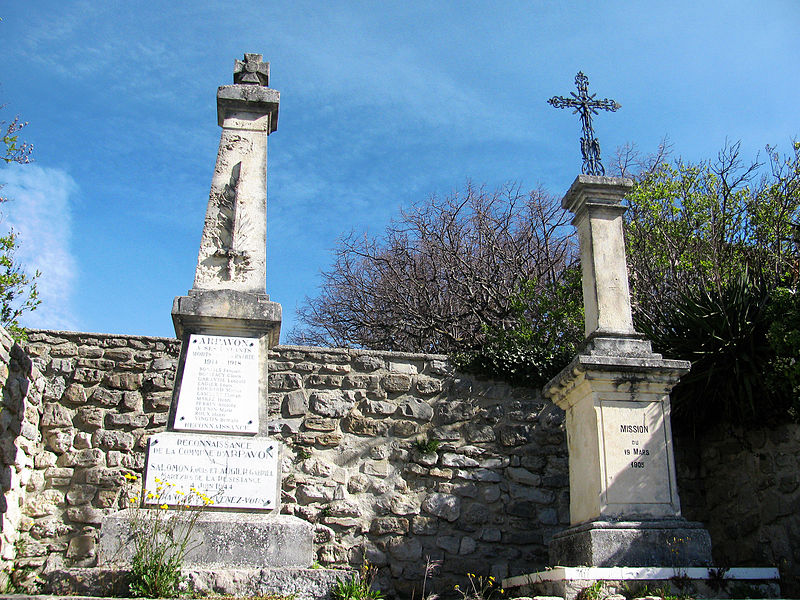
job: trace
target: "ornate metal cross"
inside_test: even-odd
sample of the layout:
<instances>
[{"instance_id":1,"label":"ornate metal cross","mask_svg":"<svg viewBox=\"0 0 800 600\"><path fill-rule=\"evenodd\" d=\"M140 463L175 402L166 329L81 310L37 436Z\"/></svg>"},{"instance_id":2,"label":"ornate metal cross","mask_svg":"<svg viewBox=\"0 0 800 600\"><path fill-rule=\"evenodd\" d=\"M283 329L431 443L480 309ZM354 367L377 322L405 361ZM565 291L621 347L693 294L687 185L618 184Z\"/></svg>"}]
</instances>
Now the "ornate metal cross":
<instances>
[{"instance_id":1,"label":"ornate metal cross","mask_svg":"<svg viewBox=\"0 0 800 600\"><path fill-rule=\"evenodd\" d=\"M553 97L548 100L549 104L557 108L575 108L574 113L579 114L582 126L581 149L583 161L582 173L590 175L606 175L601 162L599 141L594 137L592 125L592 114L598 114L598 109L606 110L614 112L622 106L615 101L610 99L595 100L595 94L588 95L588 78L580 71L576 76L575 81L579 93L571 92L571 97Z\"/></svg>"}]
</instances>

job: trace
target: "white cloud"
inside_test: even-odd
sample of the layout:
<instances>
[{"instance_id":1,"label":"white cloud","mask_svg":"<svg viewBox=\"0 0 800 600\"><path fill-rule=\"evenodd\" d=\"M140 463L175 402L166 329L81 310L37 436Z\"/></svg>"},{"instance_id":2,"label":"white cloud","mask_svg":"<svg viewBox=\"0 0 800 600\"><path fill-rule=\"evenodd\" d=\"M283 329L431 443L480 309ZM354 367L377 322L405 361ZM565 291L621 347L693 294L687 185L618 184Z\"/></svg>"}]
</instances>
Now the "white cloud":
<instances>
[{"instance_id":1,"label":"white cloud","mask_svg":"<svg viewBox=\"0 0 800 600\"><path fill-rule=\"evenodd\" d=\"M19 245L16 258L29 274L38 270L42 273L37 283L42 303L37 310L24 316L21 321L26 327L72 330L78 329L72 301L77 275L76 261L71 252L72 215L70 197L76 193L78 188L72 177L64 170L36 165L12 165L0 170L0 182L4 183L3 195L12 199L0 207L2 214L0 229L4 234L10 227L19 234Z\"/></svg>"}]
</instances>

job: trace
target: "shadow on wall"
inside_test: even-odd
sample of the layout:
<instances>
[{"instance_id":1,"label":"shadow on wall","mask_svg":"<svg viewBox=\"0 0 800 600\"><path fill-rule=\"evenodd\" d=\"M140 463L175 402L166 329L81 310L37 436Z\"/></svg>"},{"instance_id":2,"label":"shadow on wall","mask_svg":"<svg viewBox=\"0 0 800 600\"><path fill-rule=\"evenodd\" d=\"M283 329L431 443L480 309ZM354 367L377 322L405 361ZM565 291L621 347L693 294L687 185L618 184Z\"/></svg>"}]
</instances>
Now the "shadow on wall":
<instances>
[{"instance_id":1,"label":"shadow on wall","mask_svg":"<svg viewBox=\"0 0 800 600\"><path fill-rule=\"evenodd\" d=\"M25 518L24 510L33 472L35 458L42 450L42 438L39 427L42 410L42 393L46 382L27 355L2 327L0 327L0 385L2 389L2 404L0 408L0 488L2 492L0 499L0 568L12 574L20 543L20 532Z\"/></svg>"}]
</instances>

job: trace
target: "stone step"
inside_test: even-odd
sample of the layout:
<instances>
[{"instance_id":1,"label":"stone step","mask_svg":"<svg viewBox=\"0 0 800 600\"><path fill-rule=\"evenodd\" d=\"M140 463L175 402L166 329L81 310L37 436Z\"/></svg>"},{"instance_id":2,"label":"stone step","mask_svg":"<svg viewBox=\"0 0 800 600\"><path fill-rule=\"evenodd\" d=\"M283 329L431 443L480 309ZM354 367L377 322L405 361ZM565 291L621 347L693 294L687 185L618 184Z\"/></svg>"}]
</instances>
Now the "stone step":
<instances>
[{"instance_id":1,"label":"stone step","mask_svg":"<svg viewBox=\"0 0 800 600\"><path fill-rule=\"evenodd\" d=\"M293 568L242 568L238 569L230 568L208 569L190 567L182 570L186 578L187 590L200 596L205 595L259 596L268 594L285 596L294 595L296 600L331 600L331 592L338 579L345 580L358 574L354 571L329 569ZM50 595L69 596L71 600L76 600L76 596L112 598L124 598L129 596L128 585L128 570L122 569L97 567L93 568L74 568L51 572L44 578L43 591Z\"/></svg>"},{"instance_id":2,"label":"stone step","mask_svg":"<svg viewBox=\"0 0 800 600\"><path fill-rule=\"evenodd\" d=\"M207 568L280 568L289 567L308 568L314 561L313 543L314 527L308 522L290 515L268 515L255 513L227 512L202 512L192 526L189 549L182 564L188 567ZM139 509L129 509L104 516L101 530L98 565L123 567L130 564L133 549L132 522Z\"/></svg>"},{"instance_id":3,"label":"stone step","mask_svg":"<svg viewBox=\"0 0 800 600\"><path fill-rule=\"evenodd\" d=\"M601 598L626 591L643 590L645 585L650 592L658 588L669 588L675 594L688 593L693 598L723 598L740 597L763 598L780 598L779 574L777 568L741 568L717 569L706 567L569 567L557 566L548 570L507 578L501 583L508 597L518 598L523 597L551 596L574 600L582 589L601 583L602 589Z\"/></svg>"}]
</instances>

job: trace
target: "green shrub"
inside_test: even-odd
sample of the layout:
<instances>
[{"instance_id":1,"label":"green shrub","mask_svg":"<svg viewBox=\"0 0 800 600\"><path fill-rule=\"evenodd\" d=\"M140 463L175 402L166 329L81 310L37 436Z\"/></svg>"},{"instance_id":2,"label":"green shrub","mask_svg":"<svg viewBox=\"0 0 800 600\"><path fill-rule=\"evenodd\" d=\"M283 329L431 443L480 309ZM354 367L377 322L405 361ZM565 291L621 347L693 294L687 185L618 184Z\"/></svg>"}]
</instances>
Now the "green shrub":
<instances>
[{"instance_id":1,"label":"green shrub","mask_svg":"<svg viewBox=\"0 0 800 600\"><path fill-rule=\"evenodd\" d=\"M512 299L512 319L503 327L487 330L486 341L479 348L455 354L452 359L457 369L483 378L503 380L511 384L532 387L541 387L559 372L571 360L583 338L583 311L580 267L575 266L565 270L560 277L543 289L534 281L526 281Z\"/></svg>"}]
</instances>

